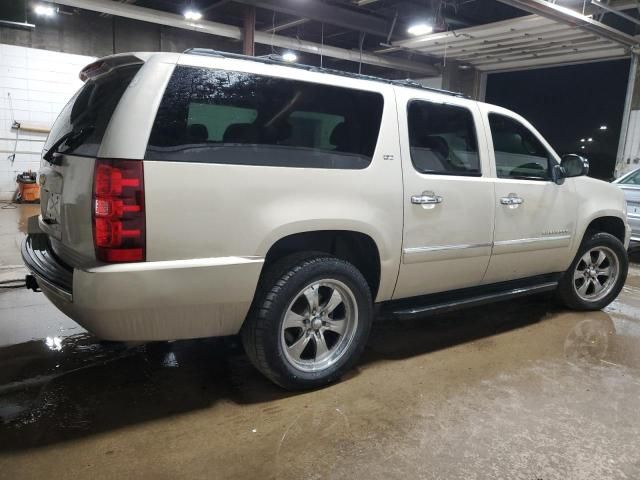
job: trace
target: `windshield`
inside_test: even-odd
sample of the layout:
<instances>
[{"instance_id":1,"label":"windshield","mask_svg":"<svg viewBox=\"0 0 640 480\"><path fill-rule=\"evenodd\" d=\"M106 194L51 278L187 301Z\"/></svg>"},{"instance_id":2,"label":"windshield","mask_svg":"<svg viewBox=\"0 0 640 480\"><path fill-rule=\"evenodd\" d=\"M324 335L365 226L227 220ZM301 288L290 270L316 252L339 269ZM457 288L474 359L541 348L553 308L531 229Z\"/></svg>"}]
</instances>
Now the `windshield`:
<instances>
[{"instance_id":1,"label":"windshield","mask_svg":"<svg viewBox=\"0 0 640 480\"><path fill-rule=\"evenodd\" d=\"M134 65L118 68L108 73L87 81L71 99L60 113L51 130L44 147L45 151L49 150L58 140L72 132L78 132L84 129L88 134L80 136L72 145L67 145L68 149L62 149L66 153L73 153L79 155L96 156L105 131L113 113L120 99L141 65Z\"/></svg>"}]
</instances>

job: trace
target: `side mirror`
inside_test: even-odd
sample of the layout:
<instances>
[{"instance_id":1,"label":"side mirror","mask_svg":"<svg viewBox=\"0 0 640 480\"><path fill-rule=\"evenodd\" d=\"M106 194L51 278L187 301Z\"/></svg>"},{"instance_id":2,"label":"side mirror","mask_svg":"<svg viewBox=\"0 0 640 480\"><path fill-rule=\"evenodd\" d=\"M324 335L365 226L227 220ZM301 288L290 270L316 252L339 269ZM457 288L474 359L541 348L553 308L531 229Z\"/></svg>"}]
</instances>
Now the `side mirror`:
<instances>
[{"instance_id":1,"label":"side mirror","mask_svg":"<svg viewBox=\"0 0 640 480\"><path fill-rule=\"evenodd\" d=\"M552 168L551 173L551 177L552 181L558 185L560 185L564 184L566 176L567 176L565 171L563 167L560 165L554 165Z\"/></svg>"},{"instance_id":2,"label":"side mirror","mask_svg":"<svg viewBox=\"0 0 640 480\"><path fill-rule=\"evenodd\" d=\"M587 159L579 155L575 154L570 154L562 156L561 165L564 169L567 178L580 176L587 175L589 171L589 163Z\"/></svg>"}]
</instances>

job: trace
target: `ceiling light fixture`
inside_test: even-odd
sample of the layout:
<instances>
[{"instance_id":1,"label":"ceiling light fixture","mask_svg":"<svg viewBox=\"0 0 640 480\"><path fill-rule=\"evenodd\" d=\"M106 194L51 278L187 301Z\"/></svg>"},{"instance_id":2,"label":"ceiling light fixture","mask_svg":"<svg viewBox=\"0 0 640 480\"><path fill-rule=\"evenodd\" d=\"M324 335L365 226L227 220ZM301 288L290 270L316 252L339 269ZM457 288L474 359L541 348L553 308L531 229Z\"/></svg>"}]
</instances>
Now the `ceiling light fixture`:
<instances>
[{"instance_id":1,"label":"ceiling light fixture","mask_svg":"<svg viewBox=\"0 0 640 480\"><path fill-rule=\"evenodd\" d=\"M605 125L601 125L599 128L599 130L607 130L608 127Z\"/></svg>"},{"instance_id":2,"label":"ceiling light fixture","mask_svg":"<svg viewBox=\"0 0 640 480\"><path fill-rule=\"evenodd\" d=\"M40 4L34 7L34 10L37 15L47 16L50 17L54 15L55 15L56 11L52 6Z\"/></svg>"},{"instance_id":3,"label":"ceiling light fixture","mask_svg":"<svg viewBox=\"0 0 640 480\"><path fill-rule=\"evenodd\" d=\"M188 20L196 21L201 19L203 15L199 12L194 10L188 10L184 12L184 17Z\"/></svg>"},{"instance_id":4,"label":"ceiling light fixture","mask_svg":"<svg viewBox=\"0 0 640 480\"><path fill-rule=\"evenodd\" d=\"M433 26L423 22L417 23L412 25L407 29L407 33L414 36L424 35L429 34L433 32Z\"/></svg>"},{"instance_id":5,"label":"ceiling light fixture","mask_svg":"<svg viewBox=\"0 0 640 480\"><path fill-rule=\"evenodd\" d=\"M286 51L288 52L283 53L282 58L284 61L294 63L292 62L296 62L298 57L297 56L296 54L290 51Z\"/></svg>"}]
</instances>

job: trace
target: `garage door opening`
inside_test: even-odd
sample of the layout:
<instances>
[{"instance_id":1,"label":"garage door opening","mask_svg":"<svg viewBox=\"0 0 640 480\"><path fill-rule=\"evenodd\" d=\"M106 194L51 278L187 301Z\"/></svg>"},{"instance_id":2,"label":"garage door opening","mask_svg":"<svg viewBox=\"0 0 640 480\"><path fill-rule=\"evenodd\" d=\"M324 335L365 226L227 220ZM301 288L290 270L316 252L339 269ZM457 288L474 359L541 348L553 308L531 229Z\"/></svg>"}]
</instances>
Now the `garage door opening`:
<instances>
[{"instance_id":1,"label":"garage door opening","mask_svg":"<svg viewBox=\"0 0 640 480\"><path fill-rule=\"evenodd\" d=\"M624 107L630 62L625 60L603 62L512 72L489 74L487 82L486 101L516 111L532 122L559 154L578 153L588 158L591 166L590 175L607 181L613 178Z\"/></svg>"}]
</instances>

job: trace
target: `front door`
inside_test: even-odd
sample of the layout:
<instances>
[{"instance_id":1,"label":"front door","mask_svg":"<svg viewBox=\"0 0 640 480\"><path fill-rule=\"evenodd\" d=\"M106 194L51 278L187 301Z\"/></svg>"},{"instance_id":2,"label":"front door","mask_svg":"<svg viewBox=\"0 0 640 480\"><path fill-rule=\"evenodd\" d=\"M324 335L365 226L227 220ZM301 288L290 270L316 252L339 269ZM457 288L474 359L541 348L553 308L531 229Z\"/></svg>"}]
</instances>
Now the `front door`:
<instances>
[{"instance_id":1,"label":"front door","mask_svg":"<svg viewBox=\"0 0 640 480\"><path fill-rule=\"evenodd\" d=\"M570 178L561 186L551 181L551 168L558 163L557 157L539 134L522 119L505 110L483 105L485 121L491 133L491 142L495 168L495 203L496 209L493 254L483 283L490 283L564 271L571 260L570 248L575 231L577 207L573 182Z\"/></svg>"},{"instance_id":2,"label":"front door","mask_svg":"<svg viewBox=\"0 0 640 480\"><path fill-rule=\"evenodd\" d=\"M493 232L494 206L494 195L485 137L482 132L480 112L475 103L464 99L425 92L398 90L398 102L404 184L404 229L402 261L394 298L404 298L477 285L481 282L490 258Z\"/></svg>"}]
</instances>

